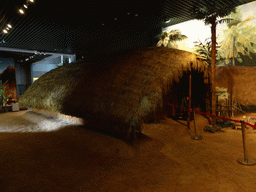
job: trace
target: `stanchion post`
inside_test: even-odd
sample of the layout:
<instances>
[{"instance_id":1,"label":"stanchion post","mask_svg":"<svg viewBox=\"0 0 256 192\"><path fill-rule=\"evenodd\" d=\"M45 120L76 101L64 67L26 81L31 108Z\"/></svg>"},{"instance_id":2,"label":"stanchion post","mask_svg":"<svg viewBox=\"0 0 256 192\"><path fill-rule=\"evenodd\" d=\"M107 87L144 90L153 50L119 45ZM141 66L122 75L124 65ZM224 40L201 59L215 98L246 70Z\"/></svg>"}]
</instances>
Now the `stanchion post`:
<instances>
[{"instance_id":1,"label":"stanchion post","mask_svg":"<svg viewBox=\"0 0 256 192\"><path fill-rule=\"evenodd\" d=\"M249 159L248 156L246 145L246 138L245 127L244 120L239 121L241 122L242 132L243 146L244 154L244 158L240 158L236 161L238 161L238 163L245 165L254 165L256 164L255 160Z\"/></svg>"},{"instance_id":2,"label":"stanchion post","mask_svg":"<svg viewBox=\"0 0 256 192\"><path fill-rule=\"evenodd\" d=\"M197 136L196 123L195 113L193 109L194 121L194 135L190 137L192 138L190 139L197 140L201 140L202 138L202 136L198 135Z\"/></svg>"},{"instance_id":3,"label":"stanchion post","mask_svg":"<svg viewBox=\"0 0 256 192\"><path fill-rule=\"evenodd\" d=\"M175 107L176 106L172 105L172 116L175 117Z\"/></svg>"}]
</instances>

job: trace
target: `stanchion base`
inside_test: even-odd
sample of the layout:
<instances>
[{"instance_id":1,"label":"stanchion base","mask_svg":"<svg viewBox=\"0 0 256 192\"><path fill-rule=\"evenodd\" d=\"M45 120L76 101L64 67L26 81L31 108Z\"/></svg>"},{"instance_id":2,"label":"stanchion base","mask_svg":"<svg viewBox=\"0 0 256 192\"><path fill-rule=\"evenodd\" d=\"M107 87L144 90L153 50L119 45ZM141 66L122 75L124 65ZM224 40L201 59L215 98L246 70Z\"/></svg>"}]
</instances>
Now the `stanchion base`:
<instances>
[{"instance_id":1,"label":"stanchion base","mask_svg":"<svg viewBox=\"0 0 256 192\"><path fill-rule=\"evenodd\" d=\"M251 166L256 165L256 161L251 159L249 159L245 160L244 158L240 158L236 161L239 163L245 165Z\"/></svg>"},{"instance_id":2,"label":"stanchion base","mask_svg":"<svg viewBox=\"0 0 256 192\"><path fill-rule=\"evenodd\" d=\"M191 135L191 139L196 140L202 140L202 136L196 135L192 136Z\"/></svg>"}]
</instances>

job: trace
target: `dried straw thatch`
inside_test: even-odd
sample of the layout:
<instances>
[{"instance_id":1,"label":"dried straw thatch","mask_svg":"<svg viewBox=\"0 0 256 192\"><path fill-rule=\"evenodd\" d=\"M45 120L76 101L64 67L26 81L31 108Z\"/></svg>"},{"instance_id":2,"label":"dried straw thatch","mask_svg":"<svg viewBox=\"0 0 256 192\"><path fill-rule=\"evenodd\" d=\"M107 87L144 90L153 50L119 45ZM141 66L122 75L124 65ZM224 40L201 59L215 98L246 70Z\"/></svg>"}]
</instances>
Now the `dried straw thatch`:
<instances>
[{"instance_id":1,"label":"dried straw thatch","mask_svg":"<svg viewBox=\"0 0 256 192\"><path fill-rule=\"evenodd\" d=\"M233 96L232 97L232 101L236 101L240 104L245 106L256 105L256 67L240 66L228 66L226 67L218 67L217 70L216 82L216 86L228 88L228 93Z\"/></svg>"},{"instance_id":2,"label":"dried straw thatch","mask_svg":"<svg viewBox=\"0 0 256 192\"><path fill-rule=\"evenodd\" d=\"M173 81L178 82L185 72L192 68L195 70L206 74L207 68L202 57L195 54L184 51L166 48L141 48L141 49L125 51L111 55L99 57L90 61L79 61L50 71L42 76L32 85L28 89L20 99L20 107L29 107L54 111L69 115L83 118L87 120L90 125L97 126L108 131L118 132L122 134L127 133L128 127L139 126L144 118L159 107L163 106L163 96L168 90ZM102 128L106 125L111 123L111 128Z\"/></svg>"}]
</instances>

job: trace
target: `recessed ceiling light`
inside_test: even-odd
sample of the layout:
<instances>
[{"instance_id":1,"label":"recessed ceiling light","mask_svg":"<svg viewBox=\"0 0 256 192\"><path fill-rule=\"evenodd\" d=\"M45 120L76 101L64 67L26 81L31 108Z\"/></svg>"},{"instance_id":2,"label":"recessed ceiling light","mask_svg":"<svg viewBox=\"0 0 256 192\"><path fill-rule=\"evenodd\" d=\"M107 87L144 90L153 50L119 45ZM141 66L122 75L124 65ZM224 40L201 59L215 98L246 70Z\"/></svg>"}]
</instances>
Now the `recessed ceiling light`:
<instances>
[{"instance_id":1,"label":"recessed ceiling light","mask_svg":"<svg viewBox=\"0 0 256 192\"><path fill-rule=\"evenodd\" d=\"M19 11L21 14L25 14L24 13L23 9L19 9Z\"/></svg>"},{"instance_id":2,"label":"recessed ceiling light","mask_svg":"<svg viewBox=\"0 0 256 192\"><path fill-rule=\"evenodd\" d=\"M33 3L35 1L33 0L28 0Z\"/></svg>"},{"instance_id":3,"label":"recessed ceiling light","mask_svg":"<svg viewBox=\"0 0 256 192\"><path fill-rule=\"evenodd\" d=\"M24 4L24 6L23 4L24 8L28 9L28 6Z\"/></svg>"},{"instance_id":4,"label":"recessed ceiling light","mask_svg":"<svg viewBox=\"0 0 256 192\"><path fill-rule=\"evenodd\" d=\"M6 35L8 32L5 28L3 31Z\"/></svg>"},{"instance_id":5,"label":"recessed ceiling light","mask_svg":"<svg viewBox=\"0 0 256 192\"><path fill-rule=\"evenodd\" d=\"M7 24L8 27L11 28L12 28L12 25L11 24Z\"/></svg>"}]
</instances>

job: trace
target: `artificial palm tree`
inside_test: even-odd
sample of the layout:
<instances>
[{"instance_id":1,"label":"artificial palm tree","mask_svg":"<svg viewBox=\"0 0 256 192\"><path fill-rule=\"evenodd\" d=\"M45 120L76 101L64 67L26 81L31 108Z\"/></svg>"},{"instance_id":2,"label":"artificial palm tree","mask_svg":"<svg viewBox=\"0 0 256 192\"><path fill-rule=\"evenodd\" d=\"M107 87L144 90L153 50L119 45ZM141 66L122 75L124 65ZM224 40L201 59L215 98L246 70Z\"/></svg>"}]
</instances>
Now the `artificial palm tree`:
<instances>
[{"instance_id":1,"label":"artificial palm tree","mask_svg":"<svg viewBox=\"0 0 256 192\"><path fill-rule=\"evenodd\" d=\"M208 38L203 42L199 40L195 42L194 41L194 45L196 53L197 53L201 56L205 58L206 58L206 63L207 63L209 67L211 64L212 56L211 58L212 46L211 40L212 39ZM218 50L220 46L217 46L216 44L216 61L222 60L223 59L220 55Z\"/></svg>"},{"instance_id":2,"label":"artificial palm tree","mask_svg":"<svg viewBox=\"0 0 256 192\"><path fill-rule=\"evenodd\" d=\"M235 13L231 13L229 17L233 19L227 24L228 28L224 30L223 31L223 35L219 38L223 39L221 42L221 46L220 51L222 56L225 57L227 62L229 62L229 59L232 58L232 65L235 66L235 59L237 59L237 61L241 63L242 59L238 57L239 55L238 53L249 56L251 59L250 53L255 52L256 44L256 38L254 34L256 30L256 26L253 26L247 25L249 21L253 21L254 17L247 17L247 19L243 20L241 14L240 10Z\"/></svg>"},{"instance_id":3,"label":"artificial palm tree","mask_svg":"<svg viewBox=\"0 0 256 192\"><path fill-rule=\"evenodd\" d=\"M170 32L164 31L159 35L158 36L160 39L157 44L158 47L164 46L165 47L169 47L169 48L171 47L176 48L178 47L176 41L180 41L188 38L186 37L188 36L181 34L180 30L171 30Z\"/></svg>"},{"instance_id":4,"label":"artificial palm tree","mask_svg":"<svg viewBox=\"0 0 256 192\"><path fill-rule=\"evenodd\" d=\"M228 15L232 12L236 12L236 4L235 0L230 0L228 5L224 7L220 8L218 0L215 1L211 0L205 0L204 2L200 3L199 4L197 0L193 2L193 7L191 11L191 16L195 18L200 20L204 20L205 24L210 24L211 26L211 39L212 43L211 60L211 74L210 72L211 78L211 100L212 114L215 115L216 113L216 106L215 87L215 79L216 65L215 67L216 61L216 28L217 24L225 21L229 21L231 19L226 18L225 20L219 19ZM214 127L215 125L215 119L214 117L212 123Z\"/></svg>"}]
</instances>

